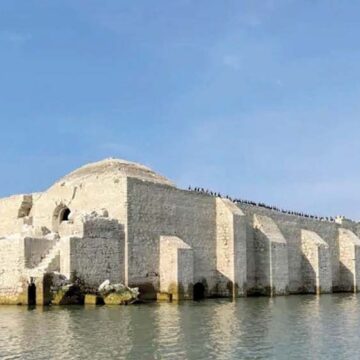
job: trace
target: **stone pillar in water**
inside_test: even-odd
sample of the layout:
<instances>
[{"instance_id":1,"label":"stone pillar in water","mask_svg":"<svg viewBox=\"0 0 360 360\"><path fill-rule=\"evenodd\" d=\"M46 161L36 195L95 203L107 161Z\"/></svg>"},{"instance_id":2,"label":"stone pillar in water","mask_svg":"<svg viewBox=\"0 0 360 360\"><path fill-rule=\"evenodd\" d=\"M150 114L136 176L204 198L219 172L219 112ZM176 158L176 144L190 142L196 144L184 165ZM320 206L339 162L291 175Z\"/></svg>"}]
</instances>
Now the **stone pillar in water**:
<instances>
[{"instance_id":1,"label":"stone pillar in water","mask_svg":"<svg viewBox=\"0 0 360 360\"><path fill-rule=\"evenodd\" d=\"M330 293L332 290L332 277L330 253L328 244L317 234L315 232L302 229L301 232L301 245L303 257L302 267L303 289L304 293L313 293L317 294L324 293Z\"/></svg>"},{"instance_id":2,"label":"stone pillar in water","mask_svg":"<svg viewBox=\"0 0 360 360\"><path fill-rule=\"evenodd\" d=\"M216 198L216 251L217 261L218 291L218 296L225 296L236 297L246 295L246 279L247 271L246 248L246 221L243 213L234 203L229 200L221 198Z\"/></svg>"},{"instance_id":3,"label":"stone pillar in water","mask_svg":"<svg viewBox=\"0 0 360 360\"><path fill-rule=\"evenodd\" d=\"M254 215L254 239L255 271L256 291L258 294L271 296L280 295L288 295L288 290L289 278L287 244L286 240L275 222L269 217L261 215Z\"/></svg>"},{"instance_id":4,"label":"stone pillar in water","mask_svg":"<svg viewBox=\"0 0 360 360\"><path fill-rule=\"evenodd\" d=\"M160 239L160 294L168 294L173 300L192 299L193 295L193 279L194 265L193 252L192 248L181 239L175 236L161 236Z\"/></svg>"},{"instance_id":5,"label":"stone pillar in water","mask_svg":"<svg viewBox=\"0 0 360 360\"><path fill-rule=\"evenodd\" d=\"M342 291L351 292L358 292L360 288L360 239L353 232L349 230L344 228L339 228L339 250L340 272L340 284L338 290Z\"/></svg>"}]
</instances>

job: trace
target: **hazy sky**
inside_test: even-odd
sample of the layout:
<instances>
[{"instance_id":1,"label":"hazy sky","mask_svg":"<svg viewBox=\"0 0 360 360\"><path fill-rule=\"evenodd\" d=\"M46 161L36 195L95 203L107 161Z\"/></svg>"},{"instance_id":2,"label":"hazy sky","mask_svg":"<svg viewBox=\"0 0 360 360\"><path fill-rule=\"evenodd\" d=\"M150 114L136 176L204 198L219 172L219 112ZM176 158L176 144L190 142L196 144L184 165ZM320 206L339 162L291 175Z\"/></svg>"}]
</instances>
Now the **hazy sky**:
<instances>
[{"instance_id":1,"label":"hazy sky","mask_svg":"<svg viewBox=\"0 0 360 360\"><path fill-rule=\"evenodd\" d=\"M144 163L184 187L197 185L234 196L268 203L291 209L323 215L343 214L360 220L360 19L360 2L321 0L248 0L178 0L174 1L84 0L0 0L0 196L44 190L64 174L85 163L112 156Z\"/></svg>"}]
</instances>

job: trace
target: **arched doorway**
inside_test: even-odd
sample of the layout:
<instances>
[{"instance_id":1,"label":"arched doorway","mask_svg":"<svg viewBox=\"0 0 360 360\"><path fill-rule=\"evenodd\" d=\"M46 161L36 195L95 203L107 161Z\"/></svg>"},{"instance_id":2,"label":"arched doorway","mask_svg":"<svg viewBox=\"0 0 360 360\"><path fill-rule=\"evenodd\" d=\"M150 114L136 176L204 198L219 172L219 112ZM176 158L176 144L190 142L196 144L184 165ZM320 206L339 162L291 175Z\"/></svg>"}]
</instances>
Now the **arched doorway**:
<instances>
[{"instance_id":1,"label":"arched doorway","mask_svg":"<svg viewBox=\"0 0 360 360\"><path fill-rule=\"evenodd\" d=\"M195 284L193 288L193 298L196 302L197 301L201 300L205 298L205 288L203 284L199 282Z\"/></svg>"},{"instance_id":2,"label":"arched doorway","mask_svg":"<svg viewBox=\"0 0 360 360\"><path fill-rule=\"evenodd\" d=\"M71 211L66 205L62 204L59 204L54 211L53 216L53 231L57 232L59 228L59 226L62 222L66 222L69 221L69 216L70 218Z\"/></svg>"},{"instance_id":3,"label":"arched doorway","mask_svg":"<svg viewBox=\"0 0 360 360\"><path fill-rule=\"evenodd\" d=\"M61 212L59 216L59 220L60 222L67 221L69 220L69 216L71 212L69 208L65 207L67 208L64 208Z\"/></svg>"},{"instance_id":4,"label":"arched doorway","mask_svg":"<svg viewBox=\"0 0 360 360\"><path fill-rule=\"evenodd\" d=\"M28 305L32 306L35 305L36 305L36 285L32 282L31 282L28 287Z\"/></svg>"}]
</instances>

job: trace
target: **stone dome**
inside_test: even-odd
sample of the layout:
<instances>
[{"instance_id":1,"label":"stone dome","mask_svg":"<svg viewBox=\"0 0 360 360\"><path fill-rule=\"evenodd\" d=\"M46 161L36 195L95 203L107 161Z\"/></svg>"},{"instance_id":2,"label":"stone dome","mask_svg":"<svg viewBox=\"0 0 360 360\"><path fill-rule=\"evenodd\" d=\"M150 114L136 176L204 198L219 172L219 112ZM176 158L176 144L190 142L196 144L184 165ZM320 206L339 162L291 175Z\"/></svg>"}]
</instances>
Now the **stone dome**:
<instances>
[{"instance_id":1,"label":"stone dome","mask_svg":"<svg viewBox=\"0 0 360 360\"><path fill-rule=\"evenodd\" d=\"M86 180L86 178L101 176L109 176L132 177L151 182L174 186L172 182L166 178L158 174L149 168L141 164L120 159L109 158L98 162L90 163L81 167L70 173L57 182L76 182Z\"/></svg>"}]
</instances>

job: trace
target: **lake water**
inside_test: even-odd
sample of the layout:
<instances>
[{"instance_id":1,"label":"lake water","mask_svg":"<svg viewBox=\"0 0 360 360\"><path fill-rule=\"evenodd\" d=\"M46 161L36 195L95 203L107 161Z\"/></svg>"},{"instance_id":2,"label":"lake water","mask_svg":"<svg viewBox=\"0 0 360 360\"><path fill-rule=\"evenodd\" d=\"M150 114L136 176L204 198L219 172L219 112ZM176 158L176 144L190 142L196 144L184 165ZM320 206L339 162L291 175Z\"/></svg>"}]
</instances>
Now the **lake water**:
<instances>
[{"instance_id":1,"label":"lake water","mask_svg":"<svg viewBox=\"0 0 360 360\"><path fill-rule=\"evenodd\" d=\"M28 309L27 307L5 306L0 307L0 359L7 359L165 359L360 359L360 295L340 295L306 296L294 296L273 298L247 298L231 302L224 300L208 300L200 302L169 303L112 307L55 307Z\"/></svg>"}]
</instances>

